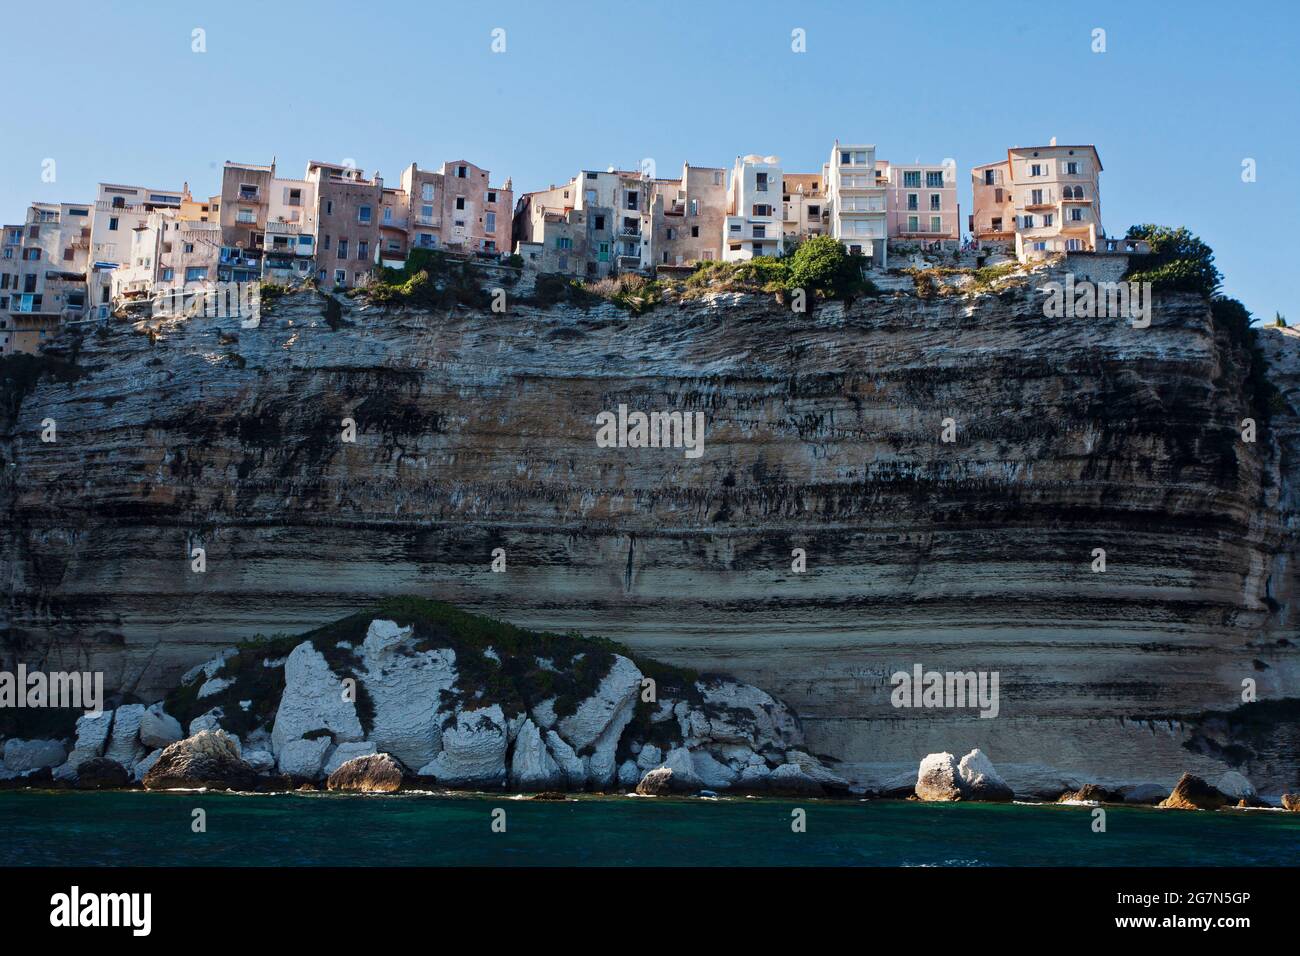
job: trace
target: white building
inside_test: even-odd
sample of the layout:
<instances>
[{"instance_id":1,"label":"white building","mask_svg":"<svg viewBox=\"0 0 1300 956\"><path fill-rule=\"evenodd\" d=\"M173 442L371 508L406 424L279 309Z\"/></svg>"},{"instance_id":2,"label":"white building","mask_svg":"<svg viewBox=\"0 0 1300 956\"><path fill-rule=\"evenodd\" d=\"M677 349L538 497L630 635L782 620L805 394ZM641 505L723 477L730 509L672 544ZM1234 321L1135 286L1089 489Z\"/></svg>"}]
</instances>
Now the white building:
<instances>
[{"instance_id":1,"label":"white building","mask_svg":"<svg viewBox=\"0 0 1300 956\"><path fill-rule=\"evenodd\" d=\"M273 178L268 191L268 206L264 241L263 278L279 284L305 280L313 275L316 249L317 221L316 182L308 180Z\"/></svg>"},{"instance_id":2,"label":"white building","mask_svg":"<svg viewBox=\"0 0 1300 956\"><path fill-rule=\"evenodd\" d=\"M95 318L106 318L111 306L110 301L114 285L112 273L115 269L128 265L132 259L134 230L144 224L155 210L178 210L190 197L187 185L178 191L100 182L91 223L89 266L87 270L87 290Z\"/></svg>"},{"instance_id":3,"label":"white building","mask_svg":"<svg viewBox=\"0 0 1300 956\"><path fill-rule=\"evenodd\" d=\"M723 223L722 257L724 261L738 261L761 256L778 256L783 248L783 214L782 201L783 177L779 157L752 154L736 159L728 188L726 214Z\"/></svg>"},{"instance_id":4,"label":"white building","mask_svg":"<svg viewBox=\"0 0 1300 956\"><path fill-rule=\"evenodd\" d=\"M830 235L841 241L849 252L863 255L871 259L874 266L882 269L887 267L888 218L886 182L878 176L876 168L876 150L874 145L842 145L836 139L829 161L824 168L827 196L830 208Z\"/></svg>"}]
</instances>

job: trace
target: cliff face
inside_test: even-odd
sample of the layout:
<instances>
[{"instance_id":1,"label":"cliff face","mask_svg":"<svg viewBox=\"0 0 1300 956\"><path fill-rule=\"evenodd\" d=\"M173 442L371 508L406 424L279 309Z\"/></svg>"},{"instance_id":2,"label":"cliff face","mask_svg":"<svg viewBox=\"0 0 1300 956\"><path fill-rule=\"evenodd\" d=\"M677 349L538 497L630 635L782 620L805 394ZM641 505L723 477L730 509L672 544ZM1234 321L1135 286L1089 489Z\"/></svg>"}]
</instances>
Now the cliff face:
<instances>
[{"instance_id":1,"label":"cliff face","mask_svg":"<svg viewBox=\"0 0 1300 956\"><path fill-rule=\"evenodd\" d=\"M1248 677L1264 701L1300 697L1300 659L1292 617L1299 420L1288 404L1252 444L1241 441L1250 360L1195 295L1158 296L1150 329L1119 319L1046 319L1036 291L1045 274L1008 293L970 297L883 296L792 315L769 300L731 295L633 317L610 306L408 315L345 302L334 316L314 292L286 297L252 330L231 319L198 319L146 329L123 321L79 343L75 381L42 380L5 424L0 570L8 592L6 659L106 670L108 684L156 697L217 645L255 634L304 630L394 593L436 597L525 626L603 634L667 662L731 673L789 701L801 715L811 751L840 759L839 772L870 785L909 771L926 752L983 748L1013 785L1055 774L1097 781L1173 781L1183 769L1209 774L1235 763L1265 788L1294 784L1298 762L1291 705L1233 715ZM595 416L618 408L705 413L704 455L691 460L679 449L597 447ZM891 673L924 670L999 672L1000 713L891 707ZM1263 345L1283 394L1300 382L1300 342L1291 332L1266 330ZM190 547L206 548L206 572L191 571ZM806 549L807 573L792 572L793 548ZM55 420L57 442L40 441L42 419ZM491 571L493 549L505 549L505 573ZM357 422L355 444L340 438L347 417ZM1105 573L1093 572L1095 548L1106 551ZM944 418L954 419L955 441L943 442Z\"/></svg>"}]
</instances>

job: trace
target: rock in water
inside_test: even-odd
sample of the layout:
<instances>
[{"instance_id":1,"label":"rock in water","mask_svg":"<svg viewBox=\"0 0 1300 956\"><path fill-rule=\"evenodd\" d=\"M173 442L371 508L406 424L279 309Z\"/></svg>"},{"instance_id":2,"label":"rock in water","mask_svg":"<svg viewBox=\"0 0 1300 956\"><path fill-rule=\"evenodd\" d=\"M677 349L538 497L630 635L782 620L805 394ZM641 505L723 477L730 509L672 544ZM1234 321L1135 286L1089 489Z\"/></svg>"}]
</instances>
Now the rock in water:
<instances>
[{"instance_id":1,"label":"rock in water","mask_svg":"<svg viewBox=\"0 0 1300 956\"><path fill-rule=\"evenodd\" d=\"M1121 802L1122 798L1118 792L1107 789L1095 784L1089 783L1073 792L1068 792L1061 795L1058 802L1083 802L1110 803Z\"/></svg>"},{"instance_id":2,"label":"rock in water","mask_svg":"<svg viewBox=\"0 0 1300 956\"><path fill-rule=\"evenodd\" d=\"M928 754L920 763L915 788L915 795L920 800L928 802L956 801L962 799L958 762L953 754L947 752Z\"/></svg>"},{"instance_id":3,"label":"rock in water","mask_svg":"<svg viewBox=\"0 0 1300 956\"><path fill-rule=\"evenodd\" d=\"M378 749L374 743L367 741L365 742L340 743L328 756L323 768L324 775L328 777L344 764L353 759L379 753Z\"/></svg>"},{"instance_id":4,"label":"rock in water","mask_svg":"<svg viewBox=\"0 0 1300 956\"><path fill-rule=\"evenodd\" d=\"M1300 812L1300 794L1294 794L1286 793L1281 796L1281 803L1283 808L1289 811L1296 812Z\"/></svg>"},{"instance_id":5,"label":"rock in water","mask_svg":"<svg viewBox=\"0 0 1300 956\"><path fill-rule=\"evenodd\" d=\"M767 790L774 795L789 796L823 796L823 789L820 783L807 774L799 764L787 763L774 768L765 781Z\"/></svg>"},{"instance_id":6,"label":"rock in water","mask_svg":"<svg viewBox=\"0 0 1300 956\"><path fill-rule=\"evenodd\" d=\"M649 795L656 796L668 794L672 789L672 783L673 771L666 767L660 767L647 772L636 787L635 792L640 795Z\"/></svg>"},{"instance_id":7,"label":"rock in water","mask_svg":"<svg viewBox=\"0 0 1300 956\"><path fill-rule=\"evenodd\" d=\"M219 790L248 790L255 785L255 773L241 758L233 740L222 731L203 731L198 734L167 746L144 777L143 783L147 790L185 789L203 788Z\"/></svg>"},{"instance_id":8,"label":"rock in water","mask_svg":"<svg viewBox=\"0 0 1300 956\"><path fill-rule=\"evenodd\" d=\"M81 763L77 770L76 788L86 790L112 789L126 787L129 781L129 773L123 765L114 760L104 757L95 757Z\"/></svg>"},{"instance_id":9,"label":"rock in water","mask_svg":"<svg viewBox=\"0 0 1300 956\"><path fill-rule=\"evenodd\" d=\"M1014 796L1012 789L998 773L986 755L980 749L974 749L964 756L958 765L959 785L963 799L979 801L995 801L1002 802L1011 801Z\"/></svg>"},{"instance_id":10,"label":"rock in water","mask_svg":"<svg viewBox=\"0 0 1300 956\"><path fill-rule=\"evenodd\" d=\"M402 768L398 761L388 754L372 754L353 758L342 764L328 778L327 789L334 791L357 792L394 792L400 788L402 781Z\"/></svg>"},{"instance_id":11,"label":"rock in water","mask_svg":"<svg viewBox=\"0 0 1300 956\"><path fill-rule=\"evenodd\" d=\"M1226 796L1199 776L1185 772L1178 781L1170 795L1157 806L1163 808L1217 810L1229 802Z\"/></svg>"},{"instance_id":12,"label":"rock in water","mask_svg":"<svg viewBox=\"0 0 1300 956\"><path fill-rule=\"evenodd\" d=\"M1235 771L1226 771L1217 781L1214 787L1232 801L1246 800L1248 804L1257 800L1258 795L1254 786L1241 774Z\"/></svg>"},{"instance_id":13,"label":"rock in water","mask_svg":"<svg viewBox=\"0 0 1300 956\"><path fill-rule=\"evenodd\" d=\"M553 791L560 788L563 778L561 769L548 750L537 727L532 720L524 721L516 737L510 771L510 786L518 791Z\"/></svg>"}]
</instances>

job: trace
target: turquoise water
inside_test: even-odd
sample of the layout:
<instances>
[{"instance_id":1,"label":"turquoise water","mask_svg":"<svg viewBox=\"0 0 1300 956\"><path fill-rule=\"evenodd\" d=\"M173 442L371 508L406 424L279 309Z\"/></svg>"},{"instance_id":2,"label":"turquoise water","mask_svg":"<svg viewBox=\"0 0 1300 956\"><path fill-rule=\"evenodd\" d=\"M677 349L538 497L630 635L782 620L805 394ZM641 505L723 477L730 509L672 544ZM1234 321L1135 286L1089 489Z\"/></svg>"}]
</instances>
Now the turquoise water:
<instances>
[{"instance_id":1,"label":"turquoise water","mask_svg":"<svg viewBox=\"0 0 1300 956\"><path fill-rule=\"evenodd\" d=\"M1139 866L1300 865L1300 814L1276 812L1216 813L1106 807L1106 833L1093 833L1090 807L872 802L595 798L558 803L485 796L281 794L267 795L42 792L0 791L0 865L244 865L713 866L863 865L966 866L994 865ZM807 811L807 832L791 832L792 812L797 807ZM206 810L207 833L191 832L193 809ZM491 832L493 809L505 809L506 833Z\"/></svg>"}]
</instances>

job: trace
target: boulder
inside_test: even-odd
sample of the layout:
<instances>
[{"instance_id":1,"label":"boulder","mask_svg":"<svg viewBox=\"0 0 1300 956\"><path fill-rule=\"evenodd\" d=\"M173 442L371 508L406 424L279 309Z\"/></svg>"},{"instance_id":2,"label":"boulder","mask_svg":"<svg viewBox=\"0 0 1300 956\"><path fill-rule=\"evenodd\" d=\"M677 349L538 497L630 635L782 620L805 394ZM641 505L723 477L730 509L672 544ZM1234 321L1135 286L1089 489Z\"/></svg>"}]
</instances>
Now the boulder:
<instances>
[{"instance_id":1,"label":"boulder","mask_svg":"<svg viewBox=\"0 0 1300 956\"><path fill-rule=\"evenodd\" d=\"M623 788L634 788L639 781L641 772L635 761L631 759L627 759L619 766L617 780L619 786Z\"/></svg>"},{"instance_id":2,"label":"boulder","mask_svg":"<svg viewBox=\"0 0 1300 956\"><path fill-rule=\"evenodd\" d=\"M715 790L729 789L735 781L738 774L725 764L720 762L706 750L700 749L691 752L692 769L704 787Z\"/></svg>"},{"instance_id":3,"label":"boulder","mask_svg":"<svg viewBox=\"0 0 1300 956\"><path fill-rule=\"evenodd\" d=\"M432 761L441 750L443 712L441 708L443 692L454 688L457 679L456 654L452 648L440 648L424 651L415 650L411 627L400 627L393 621L377 619L371 622L361 648L364 670L362 681L374 706L374 719L367 739L373 742L379 751L391 754L408 767L422 767Z\"/></svg>"},{"instance_id":4,"label":"boulder","mask_svg":"<svg viewBox=\"0 0 1300 956\"><path fill-rule=\"evenodd\" d=\"M1014 794L1012 789L998 773L986 755L980 749L974 749L964 756L958 766L959 784L964 800L1005 802L1013 800Z\"/></svg>"},{"instance_id":5,"label":"boulder","mask_svg":"<svg viewBox=\"0 0 1300 956\"><path fill-rule=\"evenodd\" d=\"M372 755L379 753L374 742L351 742L339 744L328 756L323 768L323 773L327 776L331 775L345 763L358 757Z\"/></svg>"},{"instance_id":6,"label":"boulder","mask_svg":"<svg viewBox=\"0 0 1300 956\"><path fill-rule=\"evenodd\" d=\"M352 758L339 766L328 778L327 789L334 791L357 792L395 792L401 787L403 774L401 764L389 754L370 754Z\"/></svg>"},{"instance_id":7,"label":"boulder","mask_svg":"<svg viewBox=\"0 0 1300 956\"><path fill-rule=\"evenodd\" d=\"M800 767L807 776L814 780L825 789L831 791L847 791L850 785L848 780L834 773L824 766L818 759L807 753L799 750L789 750L785 757L787 763L792 763Z\"/></svg>"},{"instance_id":8,"label":"boulder","mask_svg":"<svg viewBox=\"0 0 1300 956\"><path fill-rule=\"evenodd\" d=\"M1258 794L1254 786L1241 774L1235 771L1228 771L1219 777L1214 786L1226 797L1235 802L1245 800L1249 804L1258 800Z\"/></svg>"},{"instance_id":9,"label":"boulder","mask_svg":"<svg viewBox=\"0 0 1300 956\"><path fill-rule=\"evenodd\" d=\"M53 775L56 780L73 781L77 779L77 771L81 764L93 758L103 756L113 722L113 711L106 710L96 714L84 714L76 721L76 739L74 748L65 762L55 769Z\"/></svg>"},{"instance_id":10,"label":"boulder","mask_svg":"<svg viewBox=\"0 0 1300 956\"><path fill-rule=\"evenodd\" d=\"M1216 810L1228 803L1228 798L1216 788L1198 776L1184 772L1168 797L1157 805L1162 808L1183 809L1197 809Z\"/></svg>"},{"instance_id":11,"label":"boulder","mask_svg":"<svg viewBox=\"0 0 1300 956\"><path fill-rule=\"evenodd\" d=\"M766 779L766 790L774 795L803 797L807 796L815 797L823 795L823 789L820 783L807 774L801 766L795 763L787 763L774 768Z\"/></svg>"},{"instance_id":12,"label":"boulder","mask_svg":"<svg viewBox=\"0 0 1300 956\"><path fill-rule=\"evenodd\" d=\"M1108 789L1096 784L1089 783L1084 785L1075 791L1065 793L1060 796L1058 802L1067 803L1114 803L1119 802L1123 799L1121 794L1117 791Z\"/></svg>"},{"instance_id":13,"label":"boulder","mask_svg":"<svg viewBox=\"0 0 1300 956\"><path fill-rule=\"evenodd\" d=\"M893 775L879 779L873 787L874 792L881 797L891 799L905 799L915 795L915 787L918 775L916 771L904 771Z\"/></svg>"},{"instance_id":14,"label":"boulder","mask_svg":"<svg viewBox=\"0 0 1300 956\"><path fill-rule=\"evenodd\" d=\"M4 742L3 757L3 765L6 770L17 772L24 772L49 767L55 767L66 762L67 753L61 740L24 740L12 738Z\"/></svg>"},{"instance_id":15,"label":"boulder","mask_svg":"<svg viewBox=\"0 0 1300 956\"><path fill-rule=\"evenodd\" d=\"M276 766L275 758L271 752L263 750L248 750L243 752L242 757L249 766L255 773L264 774L274 771Z\"/></svg>"},{"instance_id":16,"label":"boulder","mask_svg":"<svg viewBox=\"0 0 1300 956\"><path fill-rule=\"evenodd\" d=\"M1300 812L1300 793L1295 794L1287 793L1281 794L1281 804L1284 809L1293 812Z\"/></svg>"},{"instance_id":17,"label":"boulder","mask_svg":"<svg viewBox=\"0 0 1300 956\"><path fill-rule=\"evenodd\" d=\"M139 733L142 720L147 710L142 704L127 704L117 707L114 713L109 741L103 755L127 768L135 765L148 752L141 743Z\"/></svg>"},{"instance_id":18,"label":"boulder","mask_svg":"<svg viewBox=\"0 0 1300 956\"><path fill-rule=\"evenodd\" d=\"M585 787L587 780L586 764L577 756L575 751L554 730L547 730L546 741L548 749L561 771L567 790L580 790Z\"/></svg>"},{"instance_id":19,"label":"boulder","mask_svg":"<svg viewBox=\"0 0 1300 956\"><path fill-rule=\"evenodd\" d=\"M565 778L560 767L549 751L536 724L530 719L525 719L518 731L511 761L509 778L511 787L516 790L525 792L558 790L562 785Z\"/></svg>"},{"instance_id":20,"label":"boulder","mask_svg":"<svg viewBox=\"0 0 1300 956\"><path fill-rule=\"evenodd\" d=\"M223 731L220 721L224 716L224 708L216 707L193 719L189 724L188 735L192 737L203 731Z\"/></svg>"},{"instance_id":21,"label":"boulder","mask_svg":"<svg viewBox=\"0 0 1300 956\"><path fill-rule=\"evenodd\" d=\"M319 730L329 730L337 743L361 741L365 737L354 703L346 697L341 679L332 671L323 655L308 641L304 641L291 652L285 663L285 687L277 712L272 731L273 751L279 758L286 744Z\"/></svg>"},{"instance_id":22,"label":"boulder","mask_svg":"<svg viewBox=\"0 0 1300 956\"><path fill-rule=\"evenodd\" d=\"M645 796L656 796L668 794L673 788L673 771L665 766L648 771L634 789L637 794Z\"/></svg>"},{"instance_id":23,"label":"boulder","mask_svg":"<svg viewBox=\"0 0 1300 956\"><path fill-rule=\"evenodd\" d=\"M136 782L142 782L150 769L154 766L161 755L163 749L159 748L152 751L135 764L131 770L132 779Z\"/></svg>"},{"instance_id":24,"label":"boulder","mask_svg":"<svg viewBox=\"0 0 1300 956\"><path fill-rule=\"evenodd\" d=\"M289 741L283 744L278 757L279 770L292 777L315 780L322 776L324 761L333 742L327 735L310 739L304 738Z\"/></svg>"},{"instance_id":25,"label":"boulder","mask_svg":"<svg viewBox=\"0 0 1300 956\"><path fill-rule=\"evenodd\" d=\"M77 770L75 785L77 789L88 790L116 789L126 787L130 780L130 775L121 763L106 757L93 757L80 764Z\"/></svg>"},{"instance_id":26,"label":"boulder","mask_svg":"<svg viewBox=\"0 0 1300 956\"><path fill-rule=\"evenodd\" d=\"M501 787L506 783L507 722L501 707L495 704L490 707L462 711L457 715L455 727L443 732L441 752L418 772L422 776L430 776L446 787L472 788Z\"/></svg>"},{"instance_id":27,"label":"boulder","mask_svg":"<svg viewBox=\"0 0 1300 956\"><path fill-rule=\"evenodd\" d=\"M661 765L663 760L661 749L657 745L651 744L644 744L637 755L636 762L639 769L643 771L653 769Z\"/></svg>"},{"instance_id":28,"label":"boulder","mask_svg":"<svg viewBox=\"0 0 1300 956\"><path fill-rule=\"evenodd\" d=\"M1142 783L1124 786L1118 790L1124 803L1146 805L1154 805L1160 803L1169 793L1169 786L1152 783Z\"/></svg>"},{"instance_id":29,"label":"boulder","mask_svg":"<svg viewBox=\"0 0 1300 956\"><path fill-rule=\"evenodd\" d=\"M241 758L233 738L221 731L202 731L195 735L169 745L164 749L142 779L147 790L183 789L246 790L254 786L254 772Z\"/></svg>"},{"instance_id":30,"label":"boulder","mask_svg":"<svg viewBox=\"0 0 1300 956\"><path fill-rule=\"evenodd\" d=\"M962 799L958 762L953 754L946 752L928 754L920 763L914 788L917 799L928 802L956 801Z\"/></svg>"},{"instance_id":31,"label":"boulder","mask_svg":"<svg viewBox=\"0 0 1300 956\"><path fill-rule=\"evenodd\" d=\"M163 748L183 738L184 734L179 721L165 712L160 702L148 708L142 717L139 729L139 740L146 748Z\"/></svg>"}]
</instances>

